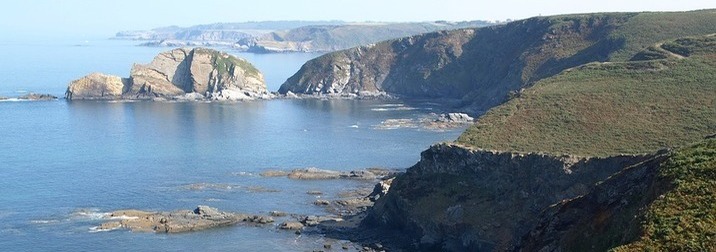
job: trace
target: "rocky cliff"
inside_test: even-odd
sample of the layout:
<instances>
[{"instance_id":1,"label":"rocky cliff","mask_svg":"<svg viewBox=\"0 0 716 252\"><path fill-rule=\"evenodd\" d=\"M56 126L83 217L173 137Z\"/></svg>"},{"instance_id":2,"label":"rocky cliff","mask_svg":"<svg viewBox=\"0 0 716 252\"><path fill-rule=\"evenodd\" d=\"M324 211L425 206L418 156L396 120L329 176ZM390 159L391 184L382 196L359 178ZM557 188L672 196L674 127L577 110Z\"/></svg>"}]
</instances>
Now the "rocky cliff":
<instances>
[{"instance_id":1,"label":"rocky cliff","mask_svg":"<svg viewBox=\"0 0 716 252\"><path fill-rule=\"evenodd\" d=\"M387 195L379 199L364 221L364 225L395 229L413 238L415 249L427 250L474 251L512 250L537 222L537 218L543 210L564 200L586 194L594 188L596 183L627 167L652 158L647 155L624 155L605 158L588 158L572 156L556 156L534 153L517 153L489 151L450 144L439 144L421 153L421 161L394 180Z\"/></svg>"},{"instance_id":2,"label":"rocky cliff","mask_svg":"<svg viewBox=\"0 0 716 252\"><path fill-rule=\"evenodd\" d=\"M65 95L68 100L89 99L173 99L177 98L194 99L225 100L241 100L270 97L262 74L252 65L245 60L222 52L204 48L181 48L161 53L154 58L152 62L146 65L136 64L132 67L130 78L125 78L95 73L71 82Z\"/></svg>"},{"instance_id":3,"label":"rocky cliff","mask_svg":"<svg viewBox=\"0 0 716 252\"><path fill-rule=\"evenodd\" d=\"M338 25L323 25L305 26L292 29L272 32L256 37L247 38L238 41L237 46L251 52L265 53L278 52L330 52L392 39L442 30L448 30L471 27L482 27L494 24L482 21L470 21L468 22L431 22L409 23L349 23Z\"/></svg>"},{"instance_id":4,"label":"rocky cliff","mask_svg":"<svg viewBox=\"0 0 716 252\"><path fill-rule=\"evenodd\" d=\"M331 53L308 62L282 85L279 92L323 95L348 94L358 95L386 93L409 97L456 99L458 106L468 107L475 113L481 112L506 100L509 93L529 86L541 79L552 76L566 69L594 61L626 60L646 47L665 39L716 32L716 17L711 10L680 13L631 13L576 15L532 18L492 27L437 32L393 40Z\"/></svg>"}]
</instances>

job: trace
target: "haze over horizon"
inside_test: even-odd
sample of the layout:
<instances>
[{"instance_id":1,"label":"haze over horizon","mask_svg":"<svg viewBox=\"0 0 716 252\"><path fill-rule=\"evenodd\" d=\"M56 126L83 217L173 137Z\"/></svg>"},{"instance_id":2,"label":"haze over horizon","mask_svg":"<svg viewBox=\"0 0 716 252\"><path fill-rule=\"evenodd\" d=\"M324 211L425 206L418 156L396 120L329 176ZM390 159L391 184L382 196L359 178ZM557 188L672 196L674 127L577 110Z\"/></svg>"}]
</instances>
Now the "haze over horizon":
<instances>
[{"instance_id":1,"label":"haze over horizon","mask_svg":"<svg viewBox=\"0 0 716 252\"><path fill-rule=\"evenodd\" d=\"M288 2L276 0L253 1L249 3L226 0L204 1L197 3L189 1L172 1L166 0L150 1L130 0L109 2L103 1L73 0L60 1L41 0L15 1L4 4L3 12L0 16L0 32L12 35L5 38L20 37L109 37L118 31L131 30L142 30L174 25L183 26L224 22L268 21L279 20L303 20L310 21L325 20L393 22L406 22L442 20L451 21L486 20L491 21L511 19L515 20L537 16L577 13L606 12L663 11L680 11L716 8L716 4L707 0L660 1L634 0L636 1L594 0L580 1L554 0L535 2L526 2L515 0L507 0L496 2L465 2L461 0L444 0L439 2L426 0L400 0L387 2L376 0L353 0L333 1L325 0Z\"/></svg>"}]
</instances>

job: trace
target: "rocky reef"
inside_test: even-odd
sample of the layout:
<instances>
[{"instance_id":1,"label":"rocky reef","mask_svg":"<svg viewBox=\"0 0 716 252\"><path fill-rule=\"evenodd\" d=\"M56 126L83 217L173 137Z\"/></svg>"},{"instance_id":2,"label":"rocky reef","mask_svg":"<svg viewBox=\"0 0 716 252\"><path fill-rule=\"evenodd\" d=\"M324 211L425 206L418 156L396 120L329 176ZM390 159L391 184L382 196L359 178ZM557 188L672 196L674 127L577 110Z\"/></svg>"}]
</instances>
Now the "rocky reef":
<instances>
[{"instance_id":1,"label":"rocky reef","mask_svg":"<svg viewBox=\"0 0 716 252\"><path fill-rule=\"evenodd\" d=\"M180 48L158 54L152 62L146 65L136 64L132 67L130 77L126 78L98 73L94 73L73 81L69 84L65 96L69 100L136 99L148 100L155 99L203 100L231 101L272 98L272 95L268 92L262 73L247 61L225 53L210 49L202 48Z\"/></svg>"},{"instance_id":2,"label":"rocky reef","mask_svg":"<svg viewBox=\"0 0 716 252\"><path fill-rule=\"evenodd\" d=\"M108 217L111 219L121 219L118 221L112 221L106 222L97 227L97 230L110 230L123 228L138 232L177 233L195 231L227 226L234 225L241 222L251 222L264 224L273 222L272 218L267 216L253 216L244 214L225 212L220 211L215 208L200 205L195 210L179 210L171 212L150 212L138 210L120 210L110 213Z\"/></svg>"},{"instance_id":3,"label":"rocky reef","mask_svg":"<svg viewBox=\"0 0 716 252\"><path fill-rule=\"evenodd\" d=\"M592 158L572 156L557 156L535 153L517 153L489 151L451 144L438 144L421 153L421 161L394 180L387 195L379 198L364 220L362 225L372 227L376 226L404 234L411 239L409 244L402 245L422 250L479 251L508 250L515 248L537 223L541 212L553 205L588 193L594 189L596 184L624 168L652 159L653 155L625 155L602 158Z\"/></svg>"}]
</instances>

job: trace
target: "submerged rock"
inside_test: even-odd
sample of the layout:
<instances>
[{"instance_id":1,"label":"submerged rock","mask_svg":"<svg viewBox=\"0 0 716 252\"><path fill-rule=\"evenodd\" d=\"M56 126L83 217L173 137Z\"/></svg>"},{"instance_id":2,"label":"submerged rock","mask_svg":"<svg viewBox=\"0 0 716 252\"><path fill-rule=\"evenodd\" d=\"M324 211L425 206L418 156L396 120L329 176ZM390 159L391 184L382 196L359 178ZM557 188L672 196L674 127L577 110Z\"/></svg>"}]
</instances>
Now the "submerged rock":
<instances>
[{"instance_id":1,"label":"submerged rock","mask_svg":"<svg viewBox=\"0 0 716 252\"><path fill-rule=\"evenodd\" d=\"M48 94L43 94L29 93L29 94L18 97L18 99L23 100L30 100L34 101L41 100L56 100L58 97Z\"/></svg>"}]
</instances>

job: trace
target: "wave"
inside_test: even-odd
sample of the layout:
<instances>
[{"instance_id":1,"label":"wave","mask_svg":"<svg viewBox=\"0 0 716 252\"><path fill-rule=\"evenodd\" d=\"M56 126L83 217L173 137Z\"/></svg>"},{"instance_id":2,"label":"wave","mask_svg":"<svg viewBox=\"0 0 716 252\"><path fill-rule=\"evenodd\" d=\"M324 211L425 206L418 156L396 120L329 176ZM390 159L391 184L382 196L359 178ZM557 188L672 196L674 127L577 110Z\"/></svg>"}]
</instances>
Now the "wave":
<instances>
[{"instance_id":1,"label":"wave","mask_svg":"<svg viewBox=\"0 0 716 252\"><path fill-rule=\"evenodd\" d=\"M112 213L105 212L101 212L97 209L92 208L88 209L79 209L74 212L71 214L71 218L78 219L85 219L94 220L107 219L111 214Z\"/></svg>"},{"instance_id":2,"label":"wave","mask_svg":"<svg viewBox=\"0 0 716 252\"><path fill-rule=\"evenodd\" d=\"M381 104L372 106L373 107L403 107L406 105L402 104Z\"/></svg>"},{"instance_id":3,"label":"wave","mask_svg":"<svg viewBox=\"0 0 716 252\"><path fill-rule=\"evenodd\" d=\"M380 112L387 111L402 111L415 110L418 108L408 107L390 107L386 108L372 108L371 111L376 111Z\"/></svg>"}]
</instances>

